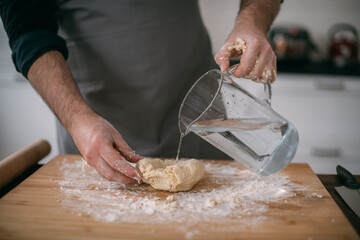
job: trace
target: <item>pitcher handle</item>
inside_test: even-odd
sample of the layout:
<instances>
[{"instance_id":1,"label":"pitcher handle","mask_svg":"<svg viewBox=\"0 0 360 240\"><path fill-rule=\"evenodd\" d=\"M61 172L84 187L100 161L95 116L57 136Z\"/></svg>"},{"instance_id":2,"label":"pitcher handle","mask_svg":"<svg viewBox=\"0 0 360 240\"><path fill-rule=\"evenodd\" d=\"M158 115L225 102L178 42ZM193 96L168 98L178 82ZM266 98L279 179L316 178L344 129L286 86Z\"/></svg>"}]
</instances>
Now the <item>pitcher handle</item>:
<instances>
[{"instance_id":1,"label":"pitcher handle","mask_svg":"<svg viewBox=\"0 0 360 240\"><path fill-rule=\"evenodd\" d=\"M271 84L270 81L266 80L262 80L264 81L259 81L259 83L263 83L264 85L264 91L266 95L266 99L264 99L265 102L269 104L269 106L271 106L272 90ZM231 80L231 76L235 76L233 74L238 66L239 66L239 64L235 64L231 66L230 66L226 72L225 73L226 77L232 82L234 82Z\"/></svg>"}]
</instances>

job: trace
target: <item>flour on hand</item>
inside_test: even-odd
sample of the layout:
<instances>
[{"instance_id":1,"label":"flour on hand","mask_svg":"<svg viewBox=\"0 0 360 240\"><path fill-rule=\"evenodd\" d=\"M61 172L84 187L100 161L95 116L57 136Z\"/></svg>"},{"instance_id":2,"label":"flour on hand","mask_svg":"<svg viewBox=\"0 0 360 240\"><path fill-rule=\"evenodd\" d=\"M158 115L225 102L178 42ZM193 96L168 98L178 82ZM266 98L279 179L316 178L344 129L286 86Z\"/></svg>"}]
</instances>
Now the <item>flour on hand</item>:
<instances>
[{"instance_id":1,"label":"flour on hand","mask_svg":"<svg viewBox=\"0 0 360 240\"><path fill-rule=\"evenodd\" d=\"M137 163L137 166L143 176L142 180L146 183L157 189L173 192L186 191L190 190L202 177L204 175L205 169L203 164L201 161L193 159L187 160L171 160L167 159L163 160L159 158L144 158Z\"/></svg>"}]
</instances>

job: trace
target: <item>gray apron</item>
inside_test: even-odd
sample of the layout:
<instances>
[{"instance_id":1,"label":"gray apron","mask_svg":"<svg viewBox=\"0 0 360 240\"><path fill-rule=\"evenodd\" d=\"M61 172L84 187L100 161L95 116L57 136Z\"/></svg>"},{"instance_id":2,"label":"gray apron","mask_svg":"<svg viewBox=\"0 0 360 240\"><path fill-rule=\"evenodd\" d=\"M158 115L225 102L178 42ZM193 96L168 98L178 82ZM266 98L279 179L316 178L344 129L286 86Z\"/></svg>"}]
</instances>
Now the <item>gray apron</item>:
<instances>
[{"instance_id":1,"label":"gray apron","mask_svg":"<svg viewBox=\"0 0 360 240\"><path fill-rule=\"evenodd\" d=\"M175 157L180 134L178 128L177 114L182 100L188 90L197 78L210 69L215 67L211 50L211 46L207 32L202 22L197 1L193 0L180 1L162 0L155 1L141 0L114 0L110 1L90 0L80 0L76 1L59 1L59 34L66 40L69 51L68 63L78 86L86 101L93 110L111 123L119 131L126 142L140 155L151 157ZM217 159L230 158L194 134L190 134L184 138L181 157ZM58 121L57 130L60 153L78 153L71 137Z\"/></svg>"}]
</instances>

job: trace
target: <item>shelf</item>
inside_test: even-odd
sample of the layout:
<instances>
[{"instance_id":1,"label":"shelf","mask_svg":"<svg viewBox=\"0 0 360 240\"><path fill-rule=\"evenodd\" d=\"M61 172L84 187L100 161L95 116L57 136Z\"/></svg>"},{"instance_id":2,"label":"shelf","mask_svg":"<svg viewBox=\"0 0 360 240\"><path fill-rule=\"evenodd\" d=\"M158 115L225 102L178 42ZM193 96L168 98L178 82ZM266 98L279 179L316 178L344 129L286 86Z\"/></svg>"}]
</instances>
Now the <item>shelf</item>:
<instances>
[{"instance_id":1,"label":"shelf","mask_svg":"<svg viewBox=\"0 0 360 240\"><path fill-rule=\"evenodd\" d=\"M343 68L337 68L332 65L330 61L316 62L287 62L277 61L277 69L278 73L288 73L311 74L333 75L350 76L360 76L360 62L351 67ZM238 63L240 59L231 59L231 65Z\"/></svg>"}]
</instances>

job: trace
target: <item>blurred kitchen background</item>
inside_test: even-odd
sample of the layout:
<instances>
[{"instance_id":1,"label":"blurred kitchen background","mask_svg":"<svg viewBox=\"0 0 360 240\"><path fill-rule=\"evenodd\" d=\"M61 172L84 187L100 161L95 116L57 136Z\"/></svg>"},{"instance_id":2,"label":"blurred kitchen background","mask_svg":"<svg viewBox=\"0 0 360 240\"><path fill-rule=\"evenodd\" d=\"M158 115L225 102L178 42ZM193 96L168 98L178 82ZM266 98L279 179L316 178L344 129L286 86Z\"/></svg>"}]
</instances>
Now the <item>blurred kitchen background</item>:
<instances>
[{"instance_id":1,"label":"blurred kitchen background","mask_svg":"<svg viewBox=\"0 0 360 240\"><path fill-rule=\"evenodd\" d=\"M340 164L355 174L360 174L360 66L359 61L360 4L360 0L284 0L280 13L274 23L269 37L278 56L278 77L273 87L273 108L282 115L293 123L299 129L300 141L298 151L293 162L307 162L317 174L328 173L334 174L336 165ZM51 112L28 82L16 71L11 61L7 38L1 23L0 26L0 160L39 138L47 139L51 143L52 149L51 154L42 162L46 162L58 154L55 130L55 118ZM220 48L232 28L240 3L236 0L219 1L215 0L200 0L199 2L204 21L208 29L212 41L214 53Z\"/></svg>"}]
</instances>

